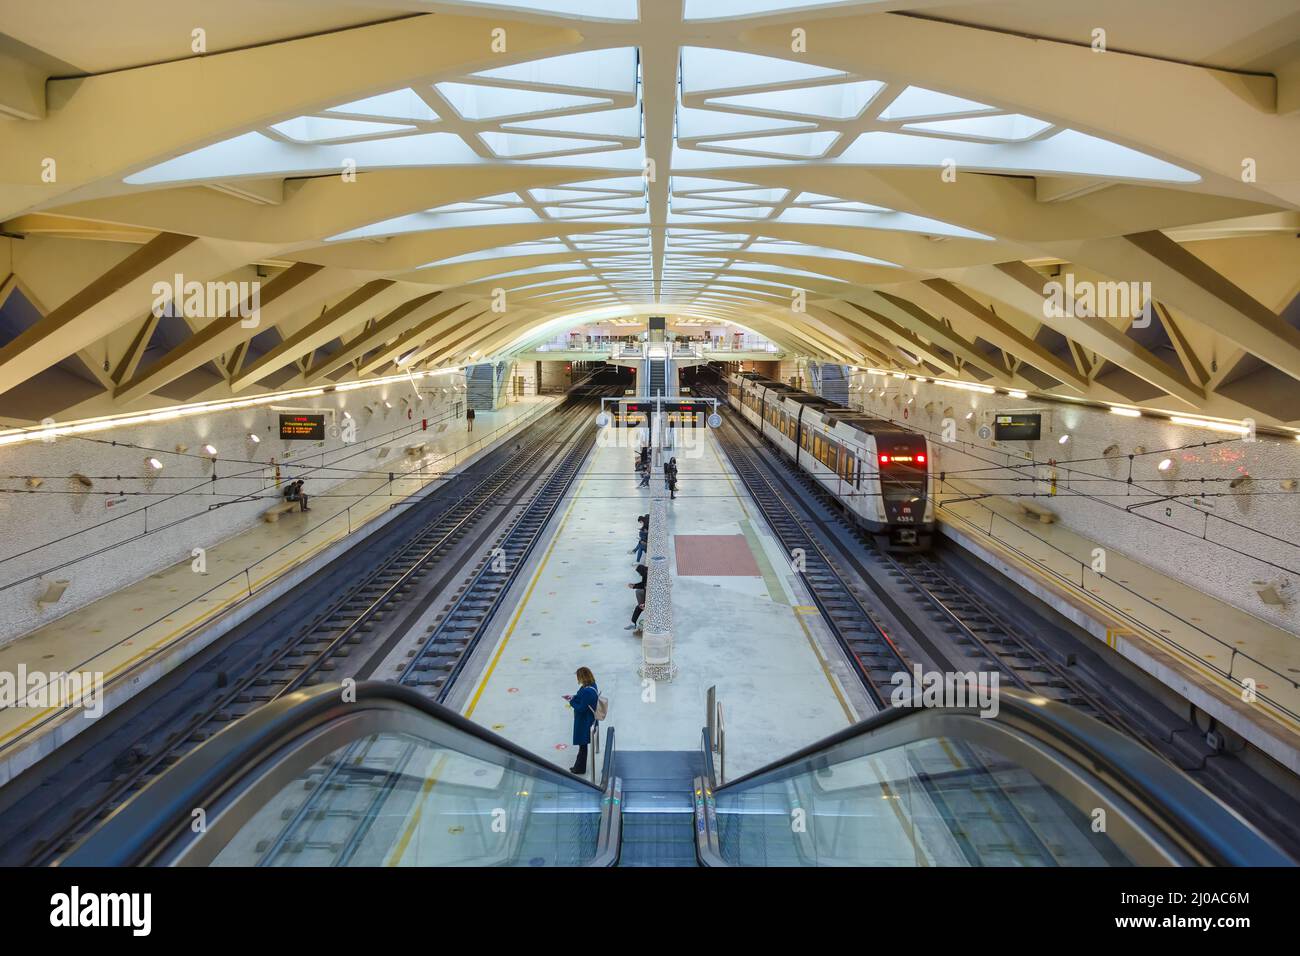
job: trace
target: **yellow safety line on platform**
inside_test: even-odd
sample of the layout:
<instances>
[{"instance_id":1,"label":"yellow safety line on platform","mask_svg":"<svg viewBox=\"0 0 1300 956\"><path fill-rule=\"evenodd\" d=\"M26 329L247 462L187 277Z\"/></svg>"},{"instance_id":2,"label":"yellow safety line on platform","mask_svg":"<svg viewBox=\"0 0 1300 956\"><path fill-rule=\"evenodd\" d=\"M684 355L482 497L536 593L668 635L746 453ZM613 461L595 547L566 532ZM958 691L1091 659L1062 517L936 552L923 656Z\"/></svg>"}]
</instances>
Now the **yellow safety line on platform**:
<instances>
[{"instance_id":1,"label":"yellow safety line on platform","mask_svg":"<svg viewBox=\"0 0 1300 956\"><path fill-rule=\"evenodd\" d=\"M571 497L563 517L554 534L509 624L503 634L496 652L485 671L463 714L467 719L472 715L511 637L558 542L578 500L581 496L590 475L590 456L584 474L576 490Z\"/></svg>"},{"instance_id":2,"label":"yellow safety line on platform","mask_svg":"<svg viewBox=\"0 0 1300 956\"><path fill-rule=\"evenodd\" d=\"M822 654L815 638L803 617L796 613L795 619L803 633L833 693L840 705L850 726L857 723L859 719L843 694L839 685L829 667L829 663Z\"/></svg>"}]
</instances>

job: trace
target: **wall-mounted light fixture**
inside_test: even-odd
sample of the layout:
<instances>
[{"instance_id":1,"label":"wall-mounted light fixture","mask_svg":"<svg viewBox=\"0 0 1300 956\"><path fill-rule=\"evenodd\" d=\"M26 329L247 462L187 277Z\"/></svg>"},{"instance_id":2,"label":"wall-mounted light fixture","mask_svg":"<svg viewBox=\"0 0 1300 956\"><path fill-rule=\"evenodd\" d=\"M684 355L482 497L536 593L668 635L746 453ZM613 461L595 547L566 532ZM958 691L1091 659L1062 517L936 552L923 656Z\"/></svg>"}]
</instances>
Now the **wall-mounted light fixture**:
<instances>
[{"instance_id":1,"label":"wall-mounted light fixture","mask_svg":"<svg viewBox=\"0 0 1300 956\"><path fill-rule=\"evenodd\" d=\"M1174 416L1169 419L1174 424L1202 428L1223 433L1245 435L1250 433L1249 427L1234 423L1222 422L1178 416Z\"/></svg>"},{"instance_id":2,"label":"wall-mounted light fixture","mask_svg":"<svg viewBox=\"0 0 1300 956\"><path fill-rule=\"evenodd\" d=\"M1158 462L1156 466L1157 471L1165 478L1172 478L1177 472L1179 468L1179 464L1173 457L1167 457Z\"/></svg>"},{"instance_id":3,"label":"wall-mounted light fixture","mask_svg":"<svg viewBox=\"0 0 1300 956\"><path fill-rule=\"evenodd\" d=\"M157 457L150 457L146 459L146 463L149 468L155 471L161 471L164 467L162 462Z\"/></svg>"},{"instance_id":4,"label":"wall-mounted light fixture","mask_svg":"<svg viewBox=\"0 0 1300 956\"><path fill-rule=\"evenodd\" d=\"M204 445L204 451L211 457L216 457L218 453L216 447L211 444Z\"/></svg>"},{"instance_id":5,"label":"wall-mounted light fixture","mask_svg":"<svg viewBox=\"0 0 1300 956\"><path fill-rule=\"evenodd\" d=\"M1069 433L1067 433L1058 438L1058 444L1063 445L1069 442L1071 437Z\"/></svg>"},{"instance_id":6,"label":"wall-mounted light fixture","mask_svg":"<svg viewBox=\"0 0 1300 956\"><path fill-rule=\"evenodd\" d=\"M253 433L249 433L248 437L251 442L255 444L259 444L261 442L261 438L257 434Z\"/></svg>"}]
</instances>

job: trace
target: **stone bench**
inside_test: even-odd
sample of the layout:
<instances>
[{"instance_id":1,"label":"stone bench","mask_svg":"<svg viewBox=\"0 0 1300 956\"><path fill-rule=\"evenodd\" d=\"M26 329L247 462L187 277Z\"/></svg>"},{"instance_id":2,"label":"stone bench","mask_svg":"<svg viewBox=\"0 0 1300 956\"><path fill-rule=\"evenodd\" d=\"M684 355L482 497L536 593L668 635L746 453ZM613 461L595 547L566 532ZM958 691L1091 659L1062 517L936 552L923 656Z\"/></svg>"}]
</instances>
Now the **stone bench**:
<instances>
[{"instance_id":1,"label":"stone bench","mask_svg":"<svg viewBox=\"0 0 1300 956\"><path fill-rule=\"evenodd\" d=\"M282 515L299 508L299 503L295 501L282 500L263 513L262 518L268 523L276 523Z\"/></svg>"},{"instance_id":2,"label":"stone bench","mask_svg":"<svg viewBox=\"0 0 1300 956\"><path fill-rule=\"evenodd\" d=\"M1024 499L1020 499L1016 502L1024 516L1036 518L1040 523L1048 524L1054 523L1057 519L1056 513L1048 509Z\"/></svg>"}]
</instances>

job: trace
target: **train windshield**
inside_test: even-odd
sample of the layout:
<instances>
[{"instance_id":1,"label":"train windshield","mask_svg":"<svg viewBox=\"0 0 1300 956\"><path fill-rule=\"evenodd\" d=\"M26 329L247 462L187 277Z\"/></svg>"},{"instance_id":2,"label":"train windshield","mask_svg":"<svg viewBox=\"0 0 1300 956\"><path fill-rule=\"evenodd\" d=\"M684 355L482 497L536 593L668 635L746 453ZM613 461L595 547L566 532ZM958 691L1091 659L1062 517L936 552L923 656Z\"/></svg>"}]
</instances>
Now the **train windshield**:
<instances>
[{"instance_id":1,"label":"train windshield","mask_svg":"<svg viewBox=\"0 0 1300 956\"><path fill-rule=\"evenodd\" d=\"M881 440L878 436L878 462L882 495L887 503L920 502L925 496L928 463L925 449Z\"/></svg>"}]
</instances>

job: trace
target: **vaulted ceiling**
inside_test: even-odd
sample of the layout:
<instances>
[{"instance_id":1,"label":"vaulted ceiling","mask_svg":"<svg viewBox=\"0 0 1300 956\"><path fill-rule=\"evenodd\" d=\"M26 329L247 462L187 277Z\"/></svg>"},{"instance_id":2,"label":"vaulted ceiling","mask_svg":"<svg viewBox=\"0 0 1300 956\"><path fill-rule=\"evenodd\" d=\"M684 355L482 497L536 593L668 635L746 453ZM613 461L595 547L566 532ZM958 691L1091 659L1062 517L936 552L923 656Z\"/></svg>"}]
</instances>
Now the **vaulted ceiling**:
<instances>
[{"instance_id":1,"label":"vaulted ceiling","mask_svg":"<svg viewBox=\"0 0 1300 956\"><path fill-rule=\"evenodd\" d=\"M810 358L1277 424L1300 422L1300 21L1294 0L966 0L507 0L484 2L277 0L129 0L109 5L80 0L0 1L0 368L0 415L10 424L452 366L513 353L586 316L665 314L734 320ZM234 283L235 296L258 289L256 321L244 309L159 307L158 284ZM1088 289L1128 291L1128 309L1086 315Z\"/></svg>"}]
</instances>

